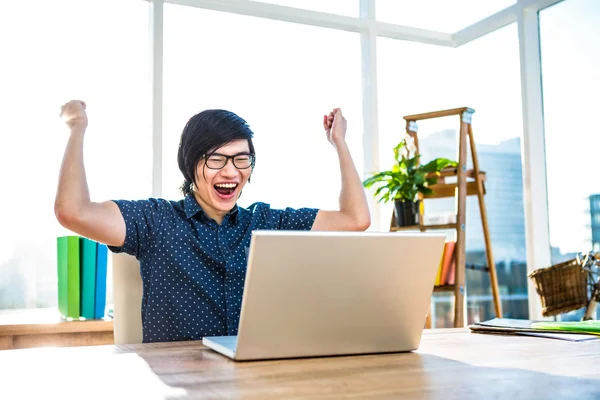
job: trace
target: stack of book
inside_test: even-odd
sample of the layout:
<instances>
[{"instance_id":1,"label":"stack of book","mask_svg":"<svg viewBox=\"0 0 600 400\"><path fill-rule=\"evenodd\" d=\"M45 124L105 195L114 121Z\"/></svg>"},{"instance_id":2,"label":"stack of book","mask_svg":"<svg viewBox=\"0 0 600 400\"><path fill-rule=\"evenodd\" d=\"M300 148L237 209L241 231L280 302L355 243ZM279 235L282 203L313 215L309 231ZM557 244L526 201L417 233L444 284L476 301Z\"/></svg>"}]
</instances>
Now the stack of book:
<instances>
[{"instance_id":1,"label":"stack of book","mask_svg":"<svg viewBox=\"0 0 600 400\"><path fill-rule=\"evenodd\" d=\"M105 313L106 299L107 258L108 252L107 246L80 236L63 236L57 238L58 303L60 312L64 318L73 318L98 319L103 318Z\"/></svg>"},{"instance_id":2,"label":"stack of book","mask_svg":"<svg viewBox=\"0 0 600 400\"><path fill-rule=\"evenodd\" d=\"M456 243L455 241L446 241L443 252L438 269L435 282L435 286L453 285L455 280L455 264L454 251Z\"/></svg>"}]
</instances>

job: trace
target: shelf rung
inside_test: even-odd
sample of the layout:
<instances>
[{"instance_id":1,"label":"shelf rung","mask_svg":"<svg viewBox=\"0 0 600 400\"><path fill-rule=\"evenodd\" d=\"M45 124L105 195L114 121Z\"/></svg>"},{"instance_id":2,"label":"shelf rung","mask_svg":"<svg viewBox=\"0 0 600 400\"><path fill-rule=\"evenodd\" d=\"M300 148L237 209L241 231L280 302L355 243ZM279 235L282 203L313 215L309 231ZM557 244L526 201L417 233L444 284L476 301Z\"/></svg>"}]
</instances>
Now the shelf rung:
<instances>
[{"instance_id":1,"label":"shelf rung","mask_svg":"<svg viewBox=\"0 0 600 400\"><path fill-rule=\"evenodd\" d=\"M434 292L453 292L455 287L455 285L445 285L441 286L434 286Z\"/></svg>"},{"instance_id":2,"label":"shelf rung","mask_svg":"<svg viewBox=\"0 0 600 400\"><path fill-rule=\"evenodd\" d=\"M427 174L427 177L436 177L439 179L449 177L456 177L458 173L458 169L455 167L449 167L451 168L446 168L439 172L439 175L434 173ZM476 174L474 170L470 169L465 172L467 178L475 179ZM485 171L480 171L479 174L481 180L486 182L487 175Z\"/></svg>"},{"instance_id":3,"label":"shelf rung","mask_svg":"<svg viewBox=\"0 0 600 400\"><path fill-rule=\"evenodd\" d=\"M457 187L457 183L452 183L448 184L439 184L431 185L429 188L435 192L430 195L424 195L423 198L428 199L454 197ZM477 194L477 182L473 181L467 183L467 196ZM484 195L485 193L485 186L484 188Z\"/></svg>"},{"instance_id":4,"label":"shelf rung","mask_svg":"<svg viewBox=\"0 0 600 400\"><path fill-rule=\"evenodd\" d=\"M467 112L474 113L473 109L466 107L462 107L460 108L450 109L432 112L411 115L402 117L407 121L417 121L421 120L428 119L443 117L461 114L466 111Z\"/></svg>"}]
</instances>

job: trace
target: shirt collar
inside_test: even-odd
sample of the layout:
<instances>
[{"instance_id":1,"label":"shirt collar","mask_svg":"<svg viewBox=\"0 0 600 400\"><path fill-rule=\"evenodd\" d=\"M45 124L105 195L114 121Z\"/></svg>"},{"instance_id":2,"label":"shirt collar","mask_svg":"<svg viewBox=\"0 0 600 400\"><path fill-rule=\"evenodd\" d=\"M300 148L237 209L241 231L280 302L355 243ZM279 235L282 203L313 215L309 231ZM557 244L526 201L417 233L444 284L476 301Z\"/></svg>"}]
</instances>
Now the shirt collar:
<instances>
[{"instance_id":1,"label":"shirt collar","mask_svg":"<svg viewBox=\"0 0 600 400\"><path fill-rule=\"evenodd\" d=\"M188 194L184 200L186 218L190 219L200 212L202 218L208 221L213 220L207 216L207 215L198 203L193 194ZM223 222L230 220L234 223L236 223L239 209L237 203L225 216Z\"/></svg>"}]
</instances>

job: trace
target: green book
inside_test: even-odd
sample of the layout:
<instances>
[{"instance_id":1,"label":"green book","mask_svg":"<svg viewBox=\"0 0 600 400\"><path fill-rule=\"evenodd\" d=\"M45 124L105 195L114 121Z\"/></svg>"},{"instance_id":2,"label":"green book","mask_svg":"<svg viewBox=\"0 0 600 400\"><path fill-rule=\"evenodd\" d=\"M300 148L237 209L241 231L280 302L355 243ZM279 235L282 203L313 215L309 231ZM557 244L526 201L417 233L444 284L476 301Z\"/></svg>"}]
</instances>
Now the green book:
<instances>
[{"instance_id":1,"label":"green book","mask_svg":"<svg viewBox=\"0 0 600 400\"><path fill-rule=\"evenodd\" d=\"M594 320L587 321L563 321L565 322L557 321L545 321L535 322L531 324L531 328L542 330L556 330L568 332L573 332L593 334L600 335L600 321Z\"/></svg>"},{"instance_id":2,"label":"green book","mask_svg":"<svg viewBox=\"0 0 600 400\"><path fill-rule=\"evenodd\" d=\"M81 309L81 316L87 319L94 319L94 315L96 270L96 253L97 243L87 238L81 237L79 242L80 246L80 257L81 285L80 289Z\"/></svg>"},{"instance_id":3,"label":"green book","mask_svg":"<svg viewBox=\"0 0 600 400\"><path fill-rule=\"evenodd\" d=\"M59 311L64 317L79 318L80 314L80 263L79 240L79 236L65 236L57 238L57 261L58 283L58 295Z\"/></svg>"}]
</instances>

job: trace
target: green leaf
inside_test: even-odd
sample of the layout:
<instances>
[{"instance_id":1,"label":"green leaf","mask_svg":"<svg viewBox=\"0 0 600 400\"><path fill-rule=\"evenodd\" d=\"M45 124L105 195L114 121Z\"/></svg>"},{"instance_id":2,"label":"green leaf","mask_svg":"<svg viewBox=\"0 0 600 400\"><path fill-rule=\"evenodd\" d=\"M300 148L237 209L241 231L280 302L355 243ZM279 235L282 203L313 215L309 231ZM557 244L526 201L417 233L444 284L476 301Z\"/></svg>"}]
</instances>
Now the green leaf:
<instances>
[{"instance_id":1,"label":"green leaf","mask_svg":"<svg viewBox=\"0 0 600 400\"><path fill-rule=\"evenodd\" d=\"M429 195L433 194L433 190L429 188L422 186L421 186L419 190L421 193L425 195Z\"/></svg>"},{"instance_id":2,"label":"green leaf","mask_svg":"<svg viewBox=\"0 0 600 400\"><path fill-rule=\"evenodd\" d=\"M429 186L432 185L437 184L438 180L438 177L429 177L431 178L426 178L425 182L425 186Z\"/></svg>"},{"instance_id":3,"label":"green leaf","mask_svg":"<svg viewBox=\"0 0 600 400\"><path fill-rule=\"evenodd\" d=\"M415 185L422 185L426 180L426 174L422 172L417 172L414 177L414 181Z\"/></svg>"},{"instance_id":4,"label":"green leaf","mask_svg":"<svg viewBox=\"0 0 600 400\"><path fill-rule=\"evenodd\" d=\"M405 140L402 140L398 145L394 147L394 156L397 163L398 161L398 164L401 160L401 150L406 144Z\"/></svg>"},{"instance_id":5,"label":"green leaf","mask_svg":"<svg viewBox=\"0 0 600 400\"><path fill-rule=\"evenodd\" d=\"M385 182L390 178L394 176L394 173L391 171L386 171L378 173L377 174L363 181L363 186L367 188L371 187L373 184L381 182Z\"/></svg>"},{"instance_id":6,"label":"green leaf","mask_svg":"<svg viewBox=\"0 0 600 400\"><path fill-rule=\"evenodd\" d=\"M390 200L390 193L388 192L386 193L382 196L382 197L380 201L383 201L385 204L385 202L389 202Z\"/></svg>"},{"instance_id":7,"label":"green leaf","mask_svg":"<svg viewBox=\"0 0 600 400\"><path fill-rule=\"evenodd\" d=\"M407 170L409 170L413 169L416 165L419 159L419 157L417 156L410 159L406 160L406 166Z\"/></svg>"},{"instance_id":8,"label":"green leaf","mask_svg":"<svg viewBox=\"0 0 600 400\"><path fill-rule=\"evenodd\" d=\"M444 158L436 158L423 166L422 168L425 172L430 173L432 173L439 172L445 168L452 166L457 166L457 163L448 159Z\"/></svg>"},{"instance_id":9,"label":"green leaf","mask_svg":"<svg viewBox=\"0 0 600 400\"><path fill-rule=\"evenodd\" d=\"M378 188L374 194L374 197L378 197L382 191L387 190L389 193L389 189L390 190L388 186L382 186Z\"/></svg>"}]
</instances>

